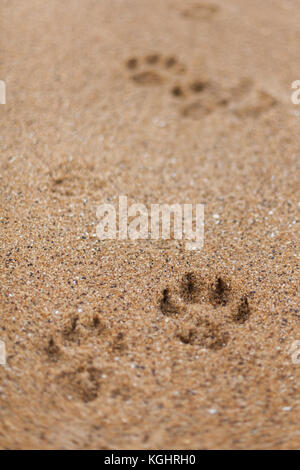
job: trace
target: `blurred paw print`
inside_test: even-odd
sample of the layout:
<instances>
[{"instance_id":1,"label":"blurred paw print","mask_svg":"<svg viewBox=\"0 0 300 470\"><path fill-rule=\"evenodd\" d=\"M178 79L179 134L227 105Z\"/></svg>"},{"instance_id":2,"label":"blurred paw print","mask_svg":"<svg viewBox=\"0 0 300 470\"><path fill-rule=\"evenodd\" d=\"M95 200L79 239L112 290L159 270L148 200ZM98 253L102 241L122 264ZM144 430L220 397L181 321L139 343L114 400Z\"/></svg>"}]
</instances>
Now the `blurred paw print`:
<instances>
[{"instance_id":1,"label":"blurred paw print","mask_svg":"<svg viewBox=\"0 0 300 470\"><path fill-rule=\"evenodd\" d=\"M294 341L288 351L291 356L293 364L297 365L300 364L300 340L295 340L297 341Z\"/></svg>"}]
</instances>

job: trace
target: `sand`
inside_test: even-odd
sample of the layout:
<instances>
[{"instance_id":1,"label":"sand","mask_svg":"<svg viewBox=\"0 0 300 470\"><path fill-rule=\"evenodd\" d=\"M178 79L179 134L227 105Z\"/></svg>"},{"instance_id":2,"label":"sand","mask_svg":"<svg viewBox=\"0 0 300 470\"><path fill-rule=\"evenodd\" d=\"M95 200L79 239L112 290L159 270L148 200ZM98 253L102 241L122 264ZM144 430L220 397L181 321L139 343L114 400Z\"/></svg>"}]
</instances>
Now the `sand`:
<instances>
[{"instance_id":1,"label":"sand","mask_svg":"<svg viewBox=\"0 0 300 470\"><path fill-rule=\"evenodd\" d=\"M0 446L4 449L294 449L300 445L300 363L289 350L300 337L299 320L299 141L300 119L295 114L299 107L291 102L291 83L299 78L300 8L297 0L213 0L70 0L63 2L56 0L1 0L0 28L1 51L0 76L7 86L7 105L1 105L0 161L1 208L0 339L6 343L7 364L0 367ZM181 240L100 241L96 235L96 207L105 202L114 203L124 194L130 203L205 203L205 244L200 251L188 251Z\"/></svg>"}]
</instances>

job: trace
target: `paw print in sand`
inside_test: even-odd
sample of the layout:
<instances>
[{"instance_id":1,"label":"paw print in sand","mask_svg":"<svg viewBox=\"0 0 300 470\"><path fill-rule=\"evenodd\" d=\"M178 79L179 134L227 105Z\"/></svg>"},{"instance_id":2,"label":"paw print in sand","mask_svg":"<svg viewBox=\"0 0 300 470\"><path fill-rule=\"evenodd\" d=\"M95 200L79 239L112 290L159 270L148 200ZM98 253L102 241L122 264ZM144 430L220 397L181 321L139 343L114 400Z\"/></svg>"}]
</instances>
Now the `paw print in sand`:
<instances>
[{"instance_id":1,"label":"paw print in sand","mask_svg":"<svg viewBox=\"0 0 300 470\"><path fill-rule=\"evenodd\" d=\"M182 117L197 120L201 119L214 112L220 110L231 112L241 119L246 118L257 118L261 115L269 110L277 104L276 99L267 92L256 88L252 81L248 79L241 79L236 86L229 88L210 80L201 80L197 79L187 83L177 83L171 90L172 95L176 98L181 100L182 104L180 108L180 113Z\"/></svg>"},{"instance_id":2,"label":"paw print in sand","mask_svg":"<svg viewBox=\"0 0 300 470\"><path fill-rule=\"evenodd\" d=\"M183 277L179 285L175 287L172 292L169 288L165 288L159 301L159 306L162 314L173 319L175 323L175 337L184 344L196 345L206 349L215 350L221 349L227 345L230 339L230 334L226 331L229 324L238 326L243 324L248 321L251 315L251 309L249 303L249 296L233 289L228 279L218 276L213 282L209 282L196 273L192 272L188 272Z\"/></svg>"},{"instance_id":3,"label":"paw print in sand","mask_svg":"<svg viewBox=\"0 0 300 470\"><path fill-rule=\"evenodd\" d=\"M276 99L267 92L256 87L252 80L243 77L235 86L227 87L222 84L222 79L218 81L203 77L196 77L192 78L186 66L182 63L174 56L163 56L159 54L153 54L141 59L134 57L127 60L126 66L130 73L129 77L137 86L149 87L160 86L163 92L169 94L178 110L179 116L195 120L200 120L217 111L225 111L233 113L240 119L250 118L255 119L275 106L277 102Z\"/></svg>"},{"instance_id":4,"label":"paw print in sand","mask_svg":"<svg viewBox=\"0 0 300 470\"><path fill-rule=\"evenodd\" d=\"M50 364L56 362L59 372L53 376L53 380L60 388L63 396L71 400L87 403L93 401L98 398L101 387L101 378L104 371L94 364L89 358L87 362L84 358L84 353L87 344L94 344L95 348L101 346L103 353L112 356L126 354L127 348L127 343L125 333L117 328L109 328L103 320L96 314L87 314L80 317L78 315L66 317L59 326L54 327L50 335L46 340L43 350Z\"/></svg>"},{"instance_id":5,"label":"paw print in sand","mask_svg":"<svg viewBox=\"0 0 300 470\"><path fill-rule=\"evenodd\" d=\"M229 97L224 92L213 83L208 80L200 79L196 79L188 82L175 84L170 90L173 97L181 101L180 104L179 112L182 117L186 117L194 119L200 119L220 108L224 107L228 105Z\"/></svg>"},{"instance_id":6,"label":"paw print in sand","mask_svg":"<svg viewBox=\"0 0 300 470\"><path fill-rule=\"evenodd\" d=\"M136 85L145 86L162 85L168 81L169 81L173 74L181 74L185 72L185 66L178 61L176 57L172 56L168 56L164 57L159 54L152 54L140 59L133 57L127 60L126 64L127 68L130 72L130 78Z\"/></svg>"}]
</instances>

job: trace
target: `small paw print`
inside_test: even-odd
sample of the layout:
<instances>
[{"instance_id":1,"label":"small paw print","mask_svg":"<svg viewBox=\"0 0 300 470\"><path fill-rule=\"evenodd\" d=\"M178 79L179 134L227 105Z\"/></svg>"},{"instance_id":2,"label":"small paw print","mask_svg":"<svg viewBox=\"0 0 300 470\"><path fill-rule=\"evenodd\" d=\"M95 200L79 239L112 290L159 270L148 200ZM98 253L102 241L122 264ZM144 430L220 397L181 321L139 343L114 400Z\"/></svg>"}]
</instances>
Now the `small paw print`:
<instances>
[{"instance_id":1,"label":"small paw print","mask_svg":"<svg viewBox=\"0 0 300 470\"><path fill-rule=\"evenodd\" d=\"M126 61L126 66L130 73L130 78L136 85L143 86L151 86L162 85L170 80L174 74L182 74L185 70L185 66L179 62L175 56L162 56L159 54L150 54L143 58L132 57Z\"/></svg>"}]
</instances>

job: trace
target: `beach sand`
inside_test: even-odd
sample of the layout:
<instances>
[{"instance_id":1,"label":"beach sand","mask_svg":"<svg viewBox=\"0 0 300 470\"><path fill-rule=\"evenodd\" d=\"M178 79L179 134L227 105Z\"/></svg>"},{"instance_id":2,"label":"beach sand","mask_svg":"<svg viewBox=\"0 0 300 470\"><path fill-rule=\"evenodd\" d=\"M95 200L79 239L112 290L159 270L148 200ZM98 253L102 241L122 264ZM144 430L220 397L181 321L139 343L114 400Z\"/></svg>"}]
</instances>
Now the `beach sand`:
<instances>
[{"instance_id":1,"label":"beach sand","mask_svg":"<svg viewBox=\"0 0 300 470\"><path fill-rule=\"evenodd\" d=\"M300 443L300 363L296 348L300 339L299 282L299 219L300 199L299 144L300 118L295 113L299 107L291 102L291 83L299 78L300 6L297 0L212 0L70 0L63 2L56 0L2 0L0 7L0 79L6 82L6 105L0 105L1 264L0 283L0 338L6 346L6 365L0 366L0 448L8 449L297 449ZM181 240L98 240L96 208L103 203L117 204L120 195L126 195L130 204L205 204L205 240L202 250L188 251Z\"/></svg>"}]
</instances>

